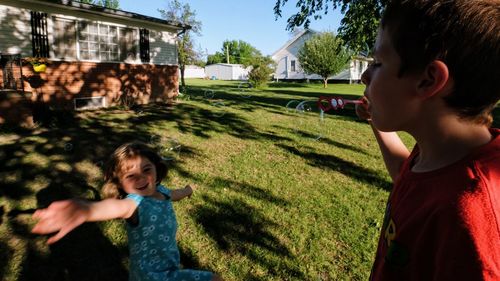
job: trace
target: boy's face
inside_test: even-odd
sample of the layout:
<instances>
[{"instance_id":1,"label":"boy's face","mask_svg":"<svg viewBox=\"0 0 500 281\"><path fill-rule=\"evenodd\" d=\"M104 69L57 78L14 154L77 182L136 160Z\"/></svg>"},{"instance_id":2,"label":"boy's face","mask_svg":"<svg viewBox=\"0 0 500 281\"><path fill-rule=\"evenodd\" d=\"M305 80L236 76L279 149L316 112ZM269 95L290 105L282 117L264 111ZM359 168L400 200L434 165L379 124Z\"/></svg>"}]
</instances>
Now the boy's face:
<instances>
[{"instance_id":1,"label":"boy's face","mask_svg":"<svg viewBox=\"0 0 500 281\"><path fill-rule=\"evenodd\" d=\"M126 160L122 163L121 172L119 176L120 182L124 191L128 194L137 194L143 196L152 196L156 191L156 167L148 158L144 157L137 157Z\"/></svg>"},{"instance_id":2,"label":"boy's face","mask_svg":"<svg viewBox=\"0 0 500 281\"><path fill-rule=\"evenodd\" d=\"M382 131L407 131L418 119L417 115L418 105L416 93L418 82L417 76L408 74L398 77L401 61L390 40L389 32L385 29L379 29L374 51L374 61L368 69L362 74L362 81L366 86L365 95L369 101L369 108L373 125L378 129Z\"/></svg>"}]
</instances>

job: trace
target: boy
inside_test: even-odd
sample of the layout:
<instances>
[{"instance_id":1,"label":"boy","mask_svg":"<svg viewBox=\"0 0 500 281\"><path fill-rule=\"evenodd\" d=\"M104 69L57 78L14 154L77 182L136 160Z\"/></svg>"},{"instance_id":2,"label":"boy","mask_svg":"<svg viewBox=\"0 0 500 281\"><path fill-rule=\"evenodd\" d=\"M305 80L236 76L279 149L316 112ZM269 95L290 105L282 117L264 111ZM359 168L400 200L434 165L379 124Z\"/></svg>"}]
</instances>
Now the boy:
<instances>
[{"instance_id":1,"label":"boy","mask_svg":"<svg viewBox=\"0 0 500 281\"><path fill-rule=\"evenodd\" d=\"M500 129L488 129L492 122L491 112L500 98L500 0L394 0L389 3L384 13L374 51L374 62L362 76L362 82L366 84L365 103L356 107L358 117L369 120L381 150L387 170L395 183L388 201L382 230L370 280L500 280ZM411 154L397 135L395 131L404 131L415 137L416 145Z\"/></svg>"}]
</instances>

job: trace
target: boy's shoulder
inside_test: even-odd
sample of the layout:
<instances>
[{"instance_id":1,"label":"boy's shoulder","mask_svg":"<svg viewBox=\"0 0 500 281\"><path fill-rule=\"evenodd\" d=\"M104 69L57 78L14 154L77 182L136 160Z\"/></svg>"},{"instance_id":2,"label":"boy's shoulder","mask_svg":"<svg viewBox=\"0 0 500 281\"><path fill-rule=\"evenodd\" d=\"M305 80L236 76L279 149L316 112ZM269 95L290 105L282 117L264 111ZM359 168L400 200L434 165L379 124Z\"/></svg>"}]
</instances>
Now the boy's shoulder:
<instances>
[{"instance_id":1,"label":"boy's shoulder","mask_svg":"<svg viewBox=\"0 0 500 281\"><path fill-rule=\"evenodd\" d=\"M493 128L489 130L492 135L492 140L487 144L481 147L472 155L475 161L483 163L490 165L496 163L500 163L500 129ZM495 165L494 168L500 171L500 165Z\"/></svg>"},{"instance_id":2,"label":"boy's shoulder","mask_svg":"<svg viewBox=\"0 0 500 281\"><path fill-rule=\"evenodd\" d=\"M473 159L475 172L484 180L482 181L487 181L493 185L500 185L500 129L490 129L493 136L493 140L491 142L480 148L477 154Z\"/></svg>"}]
</instances>

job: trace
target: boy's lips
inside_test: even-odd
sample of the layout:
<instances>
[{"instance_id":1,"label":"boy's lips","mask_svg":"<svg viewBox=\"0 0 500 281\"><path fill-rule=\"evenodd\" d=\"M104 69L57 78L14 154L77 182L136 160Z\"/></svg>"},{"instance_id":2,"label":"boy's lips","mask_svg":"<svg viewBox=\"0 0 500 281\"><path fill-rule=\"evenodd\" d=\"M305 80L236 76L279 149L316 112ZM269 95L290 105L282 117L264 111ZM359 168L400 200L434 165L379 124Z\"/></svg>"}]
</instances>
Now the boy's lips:
<instances>
[{"instance_id":1,"label":"boy's lips","mask_svg":"<svg viewBox=\"0 0 500 281\"><path fill-rule=\"evenodd\" d=\"M148 186L148 184L144 184L146 185L136 188L139 190L143 190L147 188Z\"/></svg>"}]
</instances>

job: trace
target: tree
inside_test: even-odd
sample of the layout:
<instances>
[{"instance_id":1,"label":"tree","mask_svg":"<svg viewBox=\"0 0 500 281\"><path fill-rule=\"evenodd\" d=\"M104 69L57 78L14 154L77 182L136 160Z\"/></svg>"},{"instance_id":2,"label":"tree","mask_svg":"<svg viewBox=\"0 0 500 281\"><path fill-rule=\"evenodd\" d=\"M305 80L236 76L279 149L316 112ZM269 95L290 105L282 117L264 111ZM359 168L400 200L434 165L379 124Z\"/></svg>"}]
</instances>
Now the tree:
<instances>
[{"instance_id":1,"label":"tree","mask_svg":"<svg viewBox=\"0 0 500 281\"><path fill-rule=\"evenodd\" d=\"M253 58L250 62L252 67L251 71L249 73L249 81L256 89L262 86L269 80L270 76L274 71L275 62L273 61L271 57L267 56L258 56Z\"/></svg>"},{"instance_id":2,"label":"tree","mask_svg":"<svg viewBox=\"0 0 500 281\"><path fill-rule=\"evenodd\" d=\"M107 8L118 9L119 7L119 0L81 0L80 2L87 4L91 4L104 7Z\"/></svg>"},{"instance_id":3,"label":"tree","mask_svg":"<svg viewBox=\"0 0 500 281\"><path fill-rule=\"evenodd\" d=\"M177 36L178 56L178 60L181 76L181 82L182 88L185 88L185 81L184 77L185 67L188 64L194 64L200 60L200 55L194 48L194 43L191 34L201 35L201 22L196 20L196 11L192 10L189 4L182 5L178 0L170 0L168 6L168 10L158 9L163 19L165 19L178 22L190 27L185 29Z\"/></svg>"},{"instance_id":4,"label":"tree","mask_svg":"<svg viewBox=\"0 0 500 281\"><path fill-rule=\"evenodd\" d=\"M287 21L287 30L292 30L296 27L304 26L306 28L309 26L311 17L317 20L322 18L322 14L326 14L330 11L340 7L341 12L344 16L338 31L338 36L348 45L351 50L358 52L373 48L380 19L384 8L389 0L297 0L297 7L300 11L289 17ZM282 8L289 0L276 0L274 11L276 18L281 17Z\"/></svg>"},{"instance_id":5,"label":"tree","mask_svg":"<svg viewBox=\"0 0 500 281\"><path fill-rule=\"evenodd\" d=\"M338 73L347 66L351 56L349 52L345 46L343 46L343 41L330 32L326 32L322 33L316 34L308 40L307 40L299 51L298 55L299 63L306 74L319 74L323 79L325 89L327 86L327 81L330 76Z\"/></svg>"},{"instance_id":6,"label":"tree","mask_svg":"<svg viewBox=\"0 0 500 281\"><path fill-rule=\"evenodd\" d=\"M254 59L262 56L261 52L247 42L240 40L225 40L222 45L221 51L207 57L207 64L221 63L225 63L242 64L248 66L252 63Z\"/></svg>"}]
</instances>

